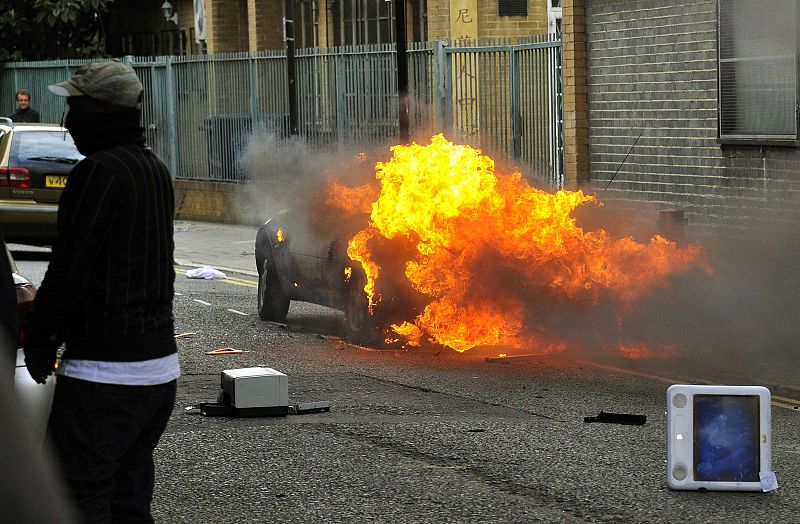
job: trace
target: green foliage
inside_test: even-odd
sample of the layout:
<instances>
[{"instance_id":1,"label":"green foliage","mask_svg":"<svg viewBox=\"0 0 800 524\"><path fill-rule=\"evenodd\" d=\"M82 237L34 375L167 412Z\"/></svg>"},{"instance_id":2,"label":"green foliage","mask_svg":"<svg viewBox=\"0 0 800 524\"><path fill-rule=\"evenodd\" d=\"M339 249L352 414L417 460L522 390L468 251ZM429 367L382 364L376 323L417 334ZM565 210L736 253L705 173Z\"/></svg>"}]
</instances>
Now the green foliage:
<instances>
[{"instance_id":1,"label":"green foliage","mask_svg":"<svg viewBox=\"0 0 800 524\"><path fill-rule=\"evenodd\" d=\"M58 58L85 58L103 55L104 34L102 19L114 0L4 0L4 9L0 9L0 61L60 59Z\"/></svg>"}]
</instances>

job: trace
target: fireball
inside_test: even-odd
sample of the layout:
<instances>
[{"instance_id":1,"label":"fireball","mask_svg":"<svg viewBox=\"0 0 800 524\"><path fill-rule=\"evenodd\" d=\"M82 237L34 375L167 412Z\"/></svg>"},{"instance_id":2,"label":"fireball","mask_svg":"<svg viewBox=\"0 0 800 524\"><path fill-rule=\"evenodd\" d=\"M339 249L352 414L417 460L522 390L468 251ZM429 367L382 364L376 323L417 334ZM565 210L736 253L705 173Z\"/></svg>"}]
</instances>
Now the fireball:
<instances>
[{"instance_id":1,"label":"fireball","mask_svg":"<svg viewBox=\"0 0 800 524\"><path fill-rule=\"evenodd\" d=\"M410 317L391 325L391 340L414 346L426 340L463 352L476 346L520 347L541 341L547 347L558 347L542 319L551 304L596 304L603 300L615 302L623 310L653 290L666 287L671 276L705 266L702 247L695 245L682 246L656 235L643 244L629 237L613 238L603 229L587 231L578 226L573 214L578 205L600 205L595 196L579 191L546 192L530 185L519 173L497 174L493 160L472 147L455 144L436 134L429 145L394 145L390 161L376 163L374 184L355 188L333 187L328 201L345 211L370 210L369 224L349 241L347 255L364 270L371 314L381 301L383 272L385 254L376 248L380 241L404 243L403 282L426 300Z\"/></svg>"}]
</instances>

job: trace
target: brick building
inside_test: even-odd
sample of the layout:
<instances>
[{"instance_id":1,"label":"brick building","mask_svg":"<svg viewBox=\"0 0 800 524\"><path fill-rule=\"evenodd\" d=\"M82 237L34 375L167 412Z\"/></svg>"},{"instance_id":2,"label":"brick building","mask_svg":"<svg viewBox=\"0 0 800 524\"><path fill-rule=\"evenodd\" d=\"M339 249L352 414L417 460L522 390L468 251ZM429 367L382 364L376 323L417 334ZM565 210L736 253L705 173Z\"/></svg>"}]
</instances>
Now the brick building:
<instances>
[{"instance_id":1,"label":"brick building","mask_svg":"<svg viewBox=\"0 0 800 524\"><path fill-rule=\"evenodd\" d=\"M169 54L222 53L276 49L284 48L282 23L286 0L123 0L116 0L113 5L108 24L110 54L150 55ZM560 18L560 0L405 0L407 41L470 38L482 39L499 38L521 38L556 31L553 14ZM322 47L395 42L394 1L378 0L293 0L296 47ZM164 5L170 6L168 18Z\"/></svg>"},{"instance_id":2,"label":"brick building","mask_svg":"<svg viewBox=\"0 0 800 524\"><path fill-rule=\"evenodd\" d=\"M112 56L122 56L126 55L143 56L196 54L204 52L204 45L196 32L197 26L195 22L193 0L115 0L112 5L104 23L106 31L106 51ZM166 4L170 9L163 9Z\"/></svg>"},{"instance_id":3,"label":"brick building","mask_svg":"<svg viewBox=\"0 0 800 524\"><path fill-rule=\"evenodd\" d=\"M648 202L659 208L680 207L690 214L694 223L747 227L767 214L774 227L795 227L800 221L800 160L797 107L798 3L793 0L779 0L766 9L751 0L574 0L564 4L565 107L566 134L571 134L574 150L566 162L579 181L588 182L603 193L605 200Z\"/></svg>"},{"instance_id":4,"label":"brick building","mask_svg":"<svg viewBox=\"0 0 800 524\"><path fill-rule=\"evenodd\" d=\"M477 29L470 36L474 38L521 37L548 32L548 0L405 0L407 41L417 41L456 38L453 21L460 16L470 18ZM395 42L394 3L383 0L306 0L294 2L295 35L298 47L322 47ZM267 50L283 48L281 21L284 14L285 1L233 0L205 0L208 23L208 53ZM249 38L243 42L244 27Z\"/></svg>"}]
</instances>

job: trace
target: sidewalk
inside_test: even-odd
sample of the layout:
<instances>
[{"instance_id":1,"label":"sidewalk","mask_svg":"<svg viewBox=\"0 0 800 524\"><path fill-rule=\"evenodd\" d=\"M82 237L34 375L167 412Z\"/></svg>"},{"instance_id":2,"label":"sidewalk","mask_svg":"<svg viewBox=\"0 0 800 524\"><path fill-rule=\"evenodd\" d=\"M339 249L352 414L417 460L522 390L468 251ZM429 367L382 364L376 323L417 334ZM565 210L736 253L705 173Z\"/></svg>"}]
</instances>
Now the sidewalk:
<instances>
[{"instance_id":1,"label":"sidewalk","mask_svg":"<svg viewBox=\"0 0 800 524\"><path fill-rule=\"evenodd\" d=\"M254 254L254 249L257 227L214 223L208 222L178 220L174 221L175 258L176 264L192 268L196 267L209 266L224 272L230 272L257 277Z\"/></svg>"}]
</instances>

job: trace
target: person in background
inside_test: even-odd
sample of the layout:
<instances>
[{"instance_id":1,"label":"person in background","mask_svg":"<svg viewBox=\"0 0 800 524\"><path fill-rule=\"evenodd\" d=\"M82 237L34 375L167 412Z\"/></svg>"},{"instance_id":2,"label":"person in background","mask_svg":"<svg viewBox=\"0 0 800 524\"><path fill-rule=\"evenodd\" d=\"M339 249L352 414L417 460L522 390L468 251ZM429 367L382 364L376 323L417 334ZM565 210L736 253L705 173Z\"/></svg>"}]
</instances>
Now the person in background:
<instances>
[{"instance_id":1,"label":"person in background","mask_svg":"<svg viewBox=\"0 0 800 524\"><path fill-rule=\"evenodd\" d=\"M26 365L32 378L42 384L54 370L58 349L64 341L65 348L58 366L55 393L47 433L83 522L154 522L150 510L154 486L153 452L167 425L175 403L176 381L180 373L175 339L172 303L174 294L173 183L167 167L145 144L144 130L140 124L143 87L133 68L119 61L89 63L77 70L69 80L48 87L54 95L66 97L69 110L64 123L84 158L72 169L58 206L58 229L50 263L32 307L24 319Z\"/></svg>"},{"instance_id":2,"label":"person in background","mask_svg":"<svg viewBox=\"0 0 800 524\"><path fill-rule=\"evenodd\" d=\"M24 89L20 89L16 94L16 99L18 106L15 112L11 114L9 118L14 122L23 122L36 123L40 122L40 117L39 112L30 107L30 92Z\"/></svg>"}]
</instances>

